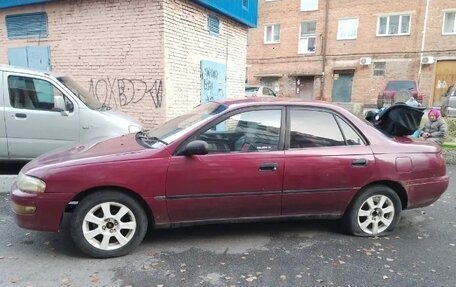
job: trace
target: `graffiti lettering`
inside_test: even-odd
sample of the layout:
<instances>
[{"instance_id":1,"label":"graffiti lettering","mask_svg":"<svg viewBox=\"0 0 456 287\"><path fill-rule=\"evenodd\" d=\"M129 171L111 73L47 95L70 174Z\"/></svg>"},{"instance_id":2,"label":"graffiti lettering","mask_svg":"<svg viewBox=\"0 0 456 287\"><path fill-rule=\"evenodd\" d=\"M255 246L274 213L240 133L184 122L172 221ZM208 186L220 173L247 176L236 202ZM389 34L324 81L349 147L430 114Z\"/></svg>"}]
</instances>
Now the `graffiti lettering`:
<instances>
[{"instance_id":1,"label":"graffiti lettering","mask_svg":"<svg viewBox=\"0 0 456 287\"><path fill-rule=\"evenodd\" d=\"M90 79L89 93L98 98L99 101L103 104L114 107L120 107L138 103L150 96L153 102L154 108L162 108L163 94L162 80L156 80L148 81L137 79L131 79L121 78L112 80L108 78L104 79Z\"/></svg>"}]
</instances>

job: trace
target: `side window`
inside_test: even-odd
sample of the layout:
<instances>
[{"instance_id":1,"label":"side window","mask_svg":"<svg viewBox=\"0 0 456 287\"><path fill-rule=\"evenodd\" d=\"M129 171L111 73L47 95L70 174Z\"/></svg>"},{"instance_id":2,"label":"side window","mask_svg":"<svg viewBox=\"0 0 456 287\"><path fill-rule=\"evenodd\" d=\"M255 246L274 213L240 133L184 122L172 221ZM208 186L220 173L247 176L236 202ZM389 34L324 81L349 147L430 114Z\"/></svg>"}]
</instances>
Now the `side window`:
<instances>
[{"instance_id":1,"label":"side window","mask_svg":"<svg viewBox=\"0 0 456 287\"><path fill-rule=\"evenodd\" d=\"M9 76L8 79L9 97L11 106L15 108L36 110L59 111L66 110L72 112L72 103L56 88L50 83L46 81L37 79L19 76Z\"/></svg>"},{"instance_id":2,"label":"side window","mask_svg":"<svg viewBox=\"0 0 456 287\"><path fill-rule=\"evenodd\" d=\"M295 109L290 111L290 149L298 148L317 147L340 146L345 145L344 139L334 117L331 113L321 111L303 110L299 110Z\"/></svg>"},{"instance_id":3,"label":"side window","mask_svg":"<svg viewBox=\"0 0 456 287\"><path fill-rule=\"evenodd\" d=\"M252 111L244 112L234 115L227 119L213 126L195 138L197 140L205 140L209 145L209 153L251 152L262 151L274 151L279 149L279 145L281 124L281 110L262 110L258 111Z\"/></svg>"},{"instance_id":4,"label":"side window","mask_svg":"<svg viewBox=\"0 0 456 287\"><path fill-rule=\"evenodd\" d=\"M273 96L274 94L272 90L268 88L263 88L263 94L269 96Z\"/></svg>"},{"instance_id":5,"label":"side window","mask_svg":"<svg viewBox=\"0 0 456 287\"><path fill-rule=\"evenodd\" d=\"M360 145L364 144L364 142L358 134L354 131L352 127L351 127L343 120L340 117L336 116L337 121L340 127L345 138L346 144L349 145Z\"/></svg>"}]
</instances>

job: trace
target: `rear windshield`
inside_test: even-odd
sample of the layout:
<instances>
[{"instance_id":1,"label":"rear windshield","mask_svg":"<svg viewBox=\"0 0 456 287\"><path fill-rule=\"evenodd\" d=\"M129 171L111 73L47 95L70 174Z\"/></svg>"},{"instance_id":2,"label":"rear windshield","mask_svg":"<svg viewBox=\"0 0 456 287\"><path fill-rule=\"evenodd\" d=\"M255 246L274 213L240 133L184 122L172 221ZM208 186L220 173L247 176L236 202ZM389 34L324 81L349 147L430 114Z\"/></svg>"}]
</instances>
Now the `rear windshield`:
<instances>
[{"instance_id":1,"label":"rear windshield","mask_svg":"<svg viewBox=\"0 0 456 287\"><path fill-rule=\"evenodd\" d=\"M413 81L392 81L387 84L386 89L387 90L397 91L402 90L415 90L416 88L415 82Z\"/></svg>"}]
</instances>

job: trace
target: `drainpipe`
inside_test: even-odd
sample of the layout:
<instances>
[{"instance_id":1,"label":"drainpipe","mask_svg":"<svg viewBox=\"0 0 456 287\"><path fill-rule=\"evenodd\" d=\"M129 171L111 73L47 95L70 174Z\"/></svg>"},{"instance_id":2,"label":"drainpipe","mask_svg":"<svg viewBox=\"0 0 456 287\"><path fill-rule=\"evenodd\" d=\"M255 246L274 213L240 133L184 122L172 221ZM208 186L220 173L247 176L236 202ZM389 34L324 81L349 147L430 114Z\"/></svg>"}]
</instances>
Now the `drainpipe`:
<instances>
[{"instance_id":1,"label":"drainpipe","mask_svg":"<svg viewBox=\"0 0 456 287\"><path fill-rule=\"evenodd\" d=\"M327 48L328 28L328 24L329 4L329 0L325 0L325 15L324 34L322 44L322 61L321 76L322 74L321 82L320 95L318 99L323 100L324 96L325 80L325 74L326 58Z\"/></svg>"},{"instance_id":2,"label":"drainpipe","mask_svg":"<svg viewBox=\"0 0 456 287\"><path fill-rule=\"evenodd\" d=\"M418 81L419 86L421 86L421 77L422 71L421 58L423 57L425 45L426 31L427 25L428 15L430 0L426 0L426 5L424 22L422 34L422 38L421 45L419 62Z\"/></svg>"}]
</instances>

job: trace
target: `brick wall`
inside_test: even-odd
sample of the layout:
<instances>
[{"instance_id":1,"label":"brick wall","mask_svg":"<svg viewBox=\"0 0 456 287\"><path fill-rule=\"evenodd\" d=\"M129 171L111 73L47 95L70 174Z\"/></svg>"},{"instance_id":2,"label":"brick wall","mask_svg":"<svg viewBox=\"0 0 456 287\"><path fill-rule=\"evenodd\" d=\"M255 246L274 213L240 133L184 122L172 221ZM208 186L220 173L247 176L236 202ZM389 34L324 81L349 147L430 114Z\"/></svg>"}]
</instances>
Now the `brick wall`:
<instances>
[{"instance_id":1,"label":"brick wall","mask_svg":"<svg viewBox=\"0 0 456 287\"><path fill-rule=\"evenodd\" d=\"M4 28L0 29L0 63L7 64L7 49L11 47L46 45L50 45L52 70L62 74L70 75L99 99L109 105L139 118L146 126L150 127L165 120L165 101L160 105L160 97L164 96L164 91L160 94L159 87L164 78L163 43L163 10L160 1L149 1L145 0L125 1L118 0L104 1L79 0L75 1L66 0L45 4L0 10L0 18L5 19L5 15L45 11L48 17L48 37L40 39L8 40Z\"/></svg>"},{"instance_id":2,"label":"brick wall","mask_svg":"<svg viewBox=\"0 0 456 287\"><path fill-rule=\"evenodd\" d=\"M207 24L208 10L189 1L166 0L164 6L164 13L165 73L168 119L179 115L189 110L200 103L200 91L201 87L200 70L200 60L206 60L226 64L227 72L226 94L228 98L243 97L244 93L247 29L246 27L220 15L220 35L216 36L209 34Z\"/></svg>"}]
</instances>

